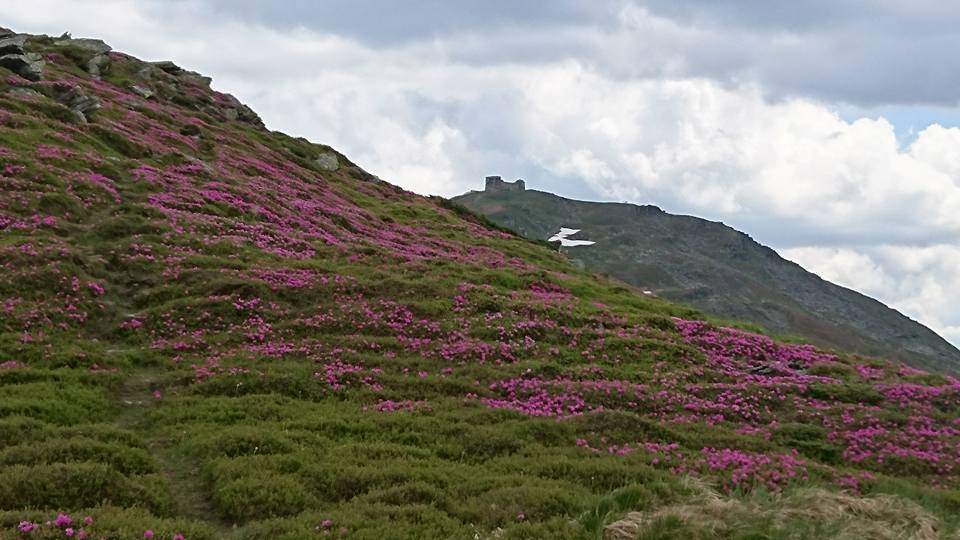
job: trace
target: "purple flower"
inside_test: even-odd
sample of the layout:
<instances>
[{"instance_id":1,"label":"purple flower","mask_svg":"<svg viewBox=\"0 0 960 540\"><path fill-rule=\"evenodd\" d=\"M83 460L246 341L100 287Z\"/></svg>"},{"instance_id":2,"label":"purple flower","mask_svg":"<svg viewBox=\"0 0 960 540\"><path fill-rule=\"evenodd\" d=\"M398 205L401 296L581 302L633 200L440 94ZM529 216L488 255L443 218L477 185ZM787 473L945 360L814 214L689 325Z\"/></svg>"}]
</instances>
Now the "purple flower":
<instances>
[{"instance_id":1,"label":"purple flower","mask_svg":"<svg viewBox=\"0 0 960 540\"><path fill-rule=\"evenodd\" d=\"M74 520L68 515L60 513L57 516L55 520L54 519L54 524L59 527L72 524Z\"/></svg>"},{"instance_id":2,"label":"purple flower","mask_svg":"<svg viewBox=\"0 0 960 540\"><path fill-rule=\"evenodd\" d=\"M28 521L21 521L18 526L18 529L22 532L29 533L41 526L37 523Z\"/></svg>"}]
</instances>

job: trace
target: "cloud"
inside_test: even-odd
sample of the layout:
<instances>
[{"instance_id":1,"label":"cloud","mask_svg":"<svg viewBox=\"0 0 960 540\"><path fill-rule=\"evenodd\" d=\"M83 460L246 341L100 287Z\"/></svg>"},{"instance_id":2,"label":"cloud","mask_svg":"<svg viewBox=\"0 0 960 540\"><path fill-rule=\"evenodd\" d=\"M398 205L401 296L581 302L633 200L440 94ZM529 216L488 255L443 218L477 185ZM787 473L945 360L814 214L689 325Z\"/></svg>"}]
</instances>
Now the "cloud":
<instances>
[{"instance_id":1,"label":"cloud","mask_svg":"<svg viewBox=\"0 0 960 540\"><path fill-rule=\"evenodd\" d=\"M960 280L960 247L954 244L921 247L884 245L863 247L858 249L842 248L803 247L782 250L781 254L829 280L856 290L865 292L924 323L953 343L960 343L960 289L956 285Z\"/></svg>"},{"instance_id":2,"label":"cloud","mask_svg":"<svg viewBox=\"0 0 960 540\"><path fill-rule=\"evenodd\" d=\"M855 0L824 3L825 15L792 2L786 17L761 2L752 13L727 2L686 2L681 10L656 2L608 1L585 13L580 2L559 2L532 13L527 3L477 5L461 12L424 0L412 3L402 19L369 16L381 3L292 3L288 12L264 13L264 4L187 1L139 2L108 0L85 6L54 0L7 5L8 23L22 31L98 36L122 50L147 59L169 59L214 77L214 85L254 106L270 127L336 147L376 175L420 193L454 195L479 186L487 173L524 177L532 187L571 197L658 204L669 211L695 214L734 225L824 276L877 297L960 342L957 240L960 236L960 129L936 124L919 127L908 147L884 117L840 117L834 100L849 101L862 111L876 103L953 102L954 72L937 68L953 61L942 56L957 48L933 4L922 3L914 13L885 3L875 16L865 16ZM905 22L901 32L886 31L899 17Z\"/></svg>"}]
</instances>

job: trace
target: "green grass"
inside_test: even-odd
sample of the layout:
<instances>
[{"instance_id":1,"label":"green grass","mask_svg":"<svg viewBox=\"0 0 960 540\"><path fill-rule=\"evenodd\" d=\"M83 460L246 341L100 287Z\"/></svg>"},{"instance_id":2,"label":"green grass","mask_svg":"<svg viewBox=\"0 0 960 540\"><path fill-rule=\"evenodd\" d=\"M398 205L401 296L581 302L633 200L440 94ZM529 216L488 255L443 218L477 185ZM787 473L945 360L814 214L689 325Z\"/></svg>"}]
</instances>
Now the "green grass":
<instances>
[{"instance_id":1,"label":"green grass","mask_svg":"<svg viewBox=\"0 0 960 540\"><path fill-rule=\"evenodd\" d=\"M812 516L780 523L775 516L801 487L836 496L835 476L867 471L843 462L840 444L786 401L763 403L779 421L761 433L745 432L737 422L673 421L657 416L656 404L615 390L583 392L602 407L563 420L490 407L482 399L501 398L490 385L505 379L620 383L715 399L732 377L715 373L702 351L680 338L673 317L702 318L694 309L638 294L632 287L582 270L541 242L529 242L446 200L422 198L376 182L341 155L337 172L318 171L310 162L329 148L226 120L213 95L194 81L175 81L182 96L124 106L103 93L104 109L90 125L74 125L50 99L33 102L0 95L2 165L24 167L3 177L0 217L26 224L0 229L0 534L5 539L22 520L44 523L62 512L93 518L92 537L141 538L146 528L167 539L179 532L193 539L358 538L596 538L631 511L651 516L642 538L700 537L721 526L733 538L787 537L789 526L810 535L831 533ZM735 510L703 521L688 513L722 482L721 473L672 467L639 450L619 457L608 445L676 442L680 458L694 461L706 446L780 455L795 450L810 462L810 476L778 495L750 489L723 494ZM924 487L935 476L909 461L879 470L861 487L868 496L890 494L893 508L936 517L945 532L957 530L958 492L953 484ZM832 377L834 382L785 389L790 398L820 398L834 407L878 406L868 413L903 426L910 416L890 404L852 368L861 360L842 355L834 362L812 366L807 374ZM116 59L102 83L122 92L143 66L139 61ZM392 243L415 234L429 241L441 255L406 259ZM60 52L65 62L48 66L47 78L81 77L74 52ZM130 122L134 133L162 133L152 145L126 139L110 122ZM188 179L174 188L135 173L142 166ZM195 148L182 140L163 143L192 122L203 122ZM298 259L272 247L292 239L306 243L313 255ZM305 218L316 219L342 246L303 233ZM74 151L66 159L37 157L40 143ZM121 201L83 178L92 172L108 179ZM913 374L908 380L936 387L947 379ZM765 391L761 384L743 384L742 395L752 399ZM392 400L410 407L390 413L376 410ZM248 205L208 196L228 191ZM55 217L55 224L33 226L33 217ZM931 410L938 420L951 421L951 411ZM38 51L54 52L48 40L36 40ZM207 191L181 200L179 189ZM337 370L338 388L327 382L328 370ZM285 281L302 274L310 276L307 284ZM579 439L599 448L596 454L578 445ZM44 528L37 538L61 534Z\"/></svg>"}]
</instances>

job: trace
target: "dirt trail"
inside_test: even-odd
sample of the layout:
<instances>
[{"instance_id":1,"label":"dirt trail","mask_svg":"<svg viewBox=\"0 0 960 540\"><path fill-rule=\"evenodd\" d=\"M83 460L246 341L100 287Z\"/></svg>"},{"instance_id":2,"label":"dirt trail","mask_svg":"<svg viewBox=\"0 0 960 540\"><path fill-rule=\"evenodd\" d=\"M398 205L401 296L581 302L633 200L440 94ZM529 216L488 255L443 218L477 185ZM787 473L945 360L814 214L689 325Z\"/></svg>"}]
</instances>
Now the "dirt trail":
<instances>
[{"instance_id":1,"label":"dirt trail","mask_svg":"<svg viewBox=\"0 0 960 540\"><path fill-rule=\"evenodd\" d=\"M230 524L220 519L213 506L208 489L203 479L198 462L182 455L175 447L175 439L169 435L152 428L148 412L153 408L163 406L165 371L159 367L133 367L126 369L128 375L118 390L116 395L119 411L116 421L119 427L138 433L145 444L148 451L157 464L158 470L167 480L176 505L176 516L203 522L216 530L220 538L231 538L236 529ZM159 399L153 395L158 389L160 393Z\"/></svg>"}]
</instances>

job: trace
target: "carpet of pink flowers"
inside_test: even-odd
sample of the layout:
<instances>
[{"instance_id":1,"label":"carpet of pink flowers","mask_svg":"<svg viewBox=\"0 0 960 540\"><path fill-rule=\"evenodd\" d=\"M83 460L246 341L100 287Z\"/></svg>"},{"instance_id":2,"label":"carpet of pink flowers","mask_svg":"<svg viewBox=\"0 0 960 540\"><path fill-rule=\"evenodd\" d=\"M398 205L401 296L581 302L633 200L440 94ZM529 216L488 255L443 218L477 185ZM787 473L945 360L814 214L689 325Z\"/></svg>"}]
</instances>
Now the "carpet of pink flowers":
<instances>
[{"instance_id":1,"label":"carpet of pink flowers","mask_svg":"<svg viewBox=\"0 0 960 540\"><path fill-rule=\"evenodd\" d=\"M510 478L511 460L538 454L562 461L569 470L601 463L619 472L621 462L674 477L697 475L732 493L815 482L858 493L880 477L896 477L945 490L957 488L960 459L960 381L889 362L831 353L693 319L694 314L577 270L555 253L459 215L456 209L374 180L344 159L336 173L317 169L313 145L227 119L219 107L230 100L194 81L179 82L192 104L140 97L114 82L91 80L61 55L49 53L51 80L33 83L10 76L5 86L37 89L79 85L105 105L89 126L44 116L41 96L0 94L0 413L0 461L22 480L55 463L92 462L128 494L45 496L39 479L15 485L37 492L33 503L20 504L0 488L0 521L21 536L97 538L101 501L123 508L145 506L162 518L196 517L194 503L214 514L200 520L242 525L275 518L301 519L304 530L343 537L361 533L375 518L350 518L371 502L399 506L395 483L418 504L429 499L443 527L532 527L539 523L566 523L591 501L618 486L613 480L562 504L521 494L523 474ZM76 448L120 443L115 455L146 455L149 463L132 472L105 458L59 448L55 439L83 438ZM582 489L587 480L545 472L538 479L559 492ZM498 515L474 511L499 489L515 497ZM487 481L452 485L428 472L436 465ZM168 462L189 463L204 473L199 484L169 472ZM355 478L325 472L323 454L341 458ZM36 458L18 425L33 426L34 442L55 450ZM112 70L135 74L141 62L114 53ZM406 476L373 481L377 470L402 463ZM47 522L23 517L39 510L62 513ZM201 136L183 135L186 125L198 127ZM156 527L146 523L142 535L153 539ZM191 537L176 529L169 538Z\"/></svg>"}]
</instances>

